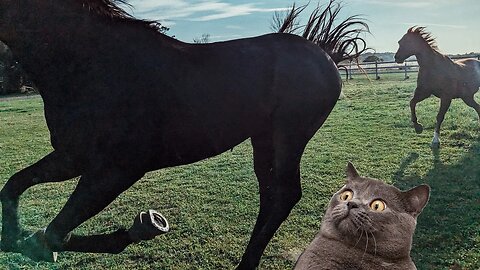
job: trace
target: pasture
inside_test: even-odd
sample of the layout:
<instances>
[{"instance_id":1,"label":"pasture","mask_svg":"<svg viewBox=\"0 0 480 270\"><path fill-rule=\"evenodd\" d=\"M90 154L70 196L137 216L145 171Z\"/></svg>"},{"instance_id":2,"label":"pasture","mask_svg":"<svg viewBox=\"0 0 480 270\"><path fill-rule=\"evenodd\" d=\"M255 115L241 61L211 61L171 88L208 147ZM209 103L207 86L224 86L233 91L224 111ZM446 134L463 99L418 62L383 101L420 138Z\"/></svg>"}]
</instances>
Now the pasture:
<instances>
[{"instance_id":1,"label":"pasture","mask_svg":"<svg viewBox=\"0 0 480 270\"><path fill-rule=\"evenodd\" d=\"M343 85L345 98L339 101L328 119L307 146L301 165L303 197L283 224L267 248L260 264L260 269L288 269L293 266L295 258L310 241L318 230L323 213L331 195L344 184L346 161L351 160L362 175L382 179L402 189L408 189L423 182L432 186L431 201L419 217L412 255L418 269L480 269L480 126L475 111L456 99L453 103L442 126L441 148L433 151L430 147L439 99L429 98L417 106L417 114L426 131L418 136L411 127L408 103L416 84L415 78L404 81L402 75L383 75L382 80L370 82L359 76ZM250 142L246 141L232 150L216 157L191 165L166 169L149 173L98 215L74 231L80 234L106 233L121 227L130 227L136 213L153 208L166 216L172 231L153 240L130 246L120 255L98 254L60 253L58 263L36 263L18 254L0 253L0 269L232 269L240 260L256 218L258 207L258 187L252 166L252 153ZM30 99L0 100L0 185L2 186L12 174L39 159L51 150L40 97ZM20 199L20 215L23 228L34 230L46 226L60 209L74 188L76 179L62 183L46 184L31 188Z\"/></svg>"}]
</instances>

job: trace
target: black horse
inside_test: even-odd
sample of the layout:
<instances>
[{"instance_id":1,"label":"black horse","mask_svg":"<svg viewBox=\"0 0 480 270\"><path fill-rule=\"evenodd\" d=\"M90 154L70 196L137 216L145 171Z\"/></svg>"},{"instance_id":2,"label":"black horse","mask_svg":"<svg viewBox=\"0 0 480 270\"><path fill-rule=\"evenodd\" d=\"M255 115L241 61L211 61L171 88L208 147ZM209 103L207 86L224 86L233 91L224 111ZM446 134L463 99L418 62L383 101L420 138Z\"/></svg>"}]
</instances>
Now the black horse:
<instances>
[{"instance_id":1,"label":"black horse","mask_svg":"<svg viewBox=\"0 0 480 270\"><path fill-rule=\"evenodd\" d=\"M137 240L128 229L103 235L87 236L70 235L72 230L98 213L149 171L195 162L221 153L250 138L254 152L254 167L260 190L260 211L248 245L238 268L249 269L256 267L267 244L301 196L299 163L306 144L324 122L333 108L341 90L341 81L335 64L323 50L304 38L288 34L271 34L258 37L208 44L187 44L159 33L156 23L133 18L117 6L114 0L31 0L11 1L1 0L0 5L0 39L6 43L37 86L44 101L45 118L51 135L52 152L34 164L13 175L1 190L2 214L2 230L1 247L4 251L21 252L35 259L48 260L54 251L106 252L116 253ZM19 195L35 184L64 181L81 175L76 188L61 211L46 228L23 242L17 214Z\"/></svg>"}]
</instances>

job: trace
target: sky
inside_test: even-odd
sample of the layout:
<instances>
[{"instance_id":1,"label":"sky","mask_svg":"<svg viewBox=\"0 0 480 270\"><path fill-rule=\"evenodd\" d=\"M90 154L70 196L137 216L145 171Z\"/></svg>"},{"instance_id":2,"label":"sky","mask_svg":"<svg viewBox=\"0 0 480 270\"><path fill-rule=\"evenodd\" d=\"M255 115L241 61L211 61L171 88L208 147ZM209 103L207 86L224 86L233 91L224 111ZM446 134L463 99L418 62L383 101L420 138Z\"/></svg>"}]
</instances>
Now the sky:
<instances>
[{"instance_id":1,"label":"sky","mask_svg":"<svg viewBox=\"0 0 480 270\"><path fill-rule=\"evenodd\" d=\"M367 21L370 27L371 33L365 36L368 46L372 48L377 52L395 52L398 47L397 43L409 27L416 25L425 26L436 37L438 46L441 52L449 54L459 54L473 52L480 53L480 0L342 0L344 7L339 17L343 19L351 15L362 15ZM220 41L260 35L272 32L271 25L274 12L288 9L293 4L293 0L265 0L259 1L239 0L130 0L131 7L125 9L138 18L157 20L170 29L167 34L185 42L192 42L194 38L198 38L207 33L211 42ZM300 22L306 22L311 11L318 3L325 4L328 0L310 0L310 9L305 11ZM308 3L308 1L300 0L295 1L296 6Z\"/></svg>"}]
</instances>

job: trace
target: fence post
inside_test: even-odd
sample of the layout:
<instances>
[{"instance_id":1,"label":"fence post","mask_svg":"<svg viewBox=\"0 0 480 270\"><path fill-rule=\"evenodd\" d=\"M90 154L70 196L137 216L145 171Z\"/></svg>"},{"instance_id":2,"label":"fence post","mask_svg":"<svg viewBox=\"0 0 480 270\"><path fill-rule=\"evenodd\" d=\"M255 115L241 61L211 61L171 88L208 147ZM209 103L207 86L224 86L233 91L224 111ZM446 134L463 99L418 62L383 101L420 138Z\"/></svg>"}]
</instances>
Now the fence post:
<instances>
[{"instance_id":1,"label":"fence post","mask_svg":"<svg viewBox=\"0 0 480 270\"><path fill-rule=\"evenodd\" d=\"M375 76L376 80L377 80L381 79L380 78L378 74L378 63L376 59L375 62L375 72L376 78Z\"/></svg>"},{"instance_id":2,"label":"fence post","mask_svg":"<svg viewBox=\"0 0 480 270\"><path fill-rule=\"evenodd\" d=\"M350 80L353 79L353 75L352 77L353 73L352 66L352 62L350 59L349 66L350 73L349 71L350 75Z\"/></svg>"},{"instance_id":3,"label":"fence post","mask_svg":"<svg viewBox=\"0 0 480 270\"><path fill-rule=\"evenodd\" d=\"M408 79L407 70L407 61L405 61L404 64L404 78L405 80Z\"/></svg>"}]
</instances>

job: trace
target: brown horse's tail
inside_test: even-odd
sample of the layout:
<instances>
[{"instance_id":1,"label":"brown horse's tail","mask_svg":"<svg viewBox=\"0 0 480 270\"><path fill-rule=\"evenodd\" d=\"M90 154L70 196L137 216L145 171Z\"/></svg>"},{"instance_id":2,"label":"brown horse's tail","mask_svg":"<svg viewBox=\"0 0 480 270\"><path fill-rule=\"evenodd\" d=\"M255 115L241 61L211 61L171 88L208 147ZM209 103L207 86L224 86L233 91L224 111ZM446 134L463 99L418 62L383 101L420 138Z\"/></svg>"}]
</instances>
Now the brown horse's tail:
<instances>
[{"instance_id":1,"label":"brown horse's tail","mask_svg":"<svg viewBox=\"0 0 480 270\"><path fill-rule=\"evenodd\" d=\"M308 4L296 8L295 3L287 13L275 13L272 24L272 29L279 33L291 33L300 35L316 44L328 53L332 59L337 64L344 60L352 60L358 58L361 54L369 49L366 45L365 41L360 35L364 33L370 33L368 25L363 18L357 15L348 17L336 25L335 22L343 6L335 0L330 0L326 6L317 6L311 14L308 23L303 26L299 26L298 19L299 14L306 8Z\"/></svg>"}]
</instances>

